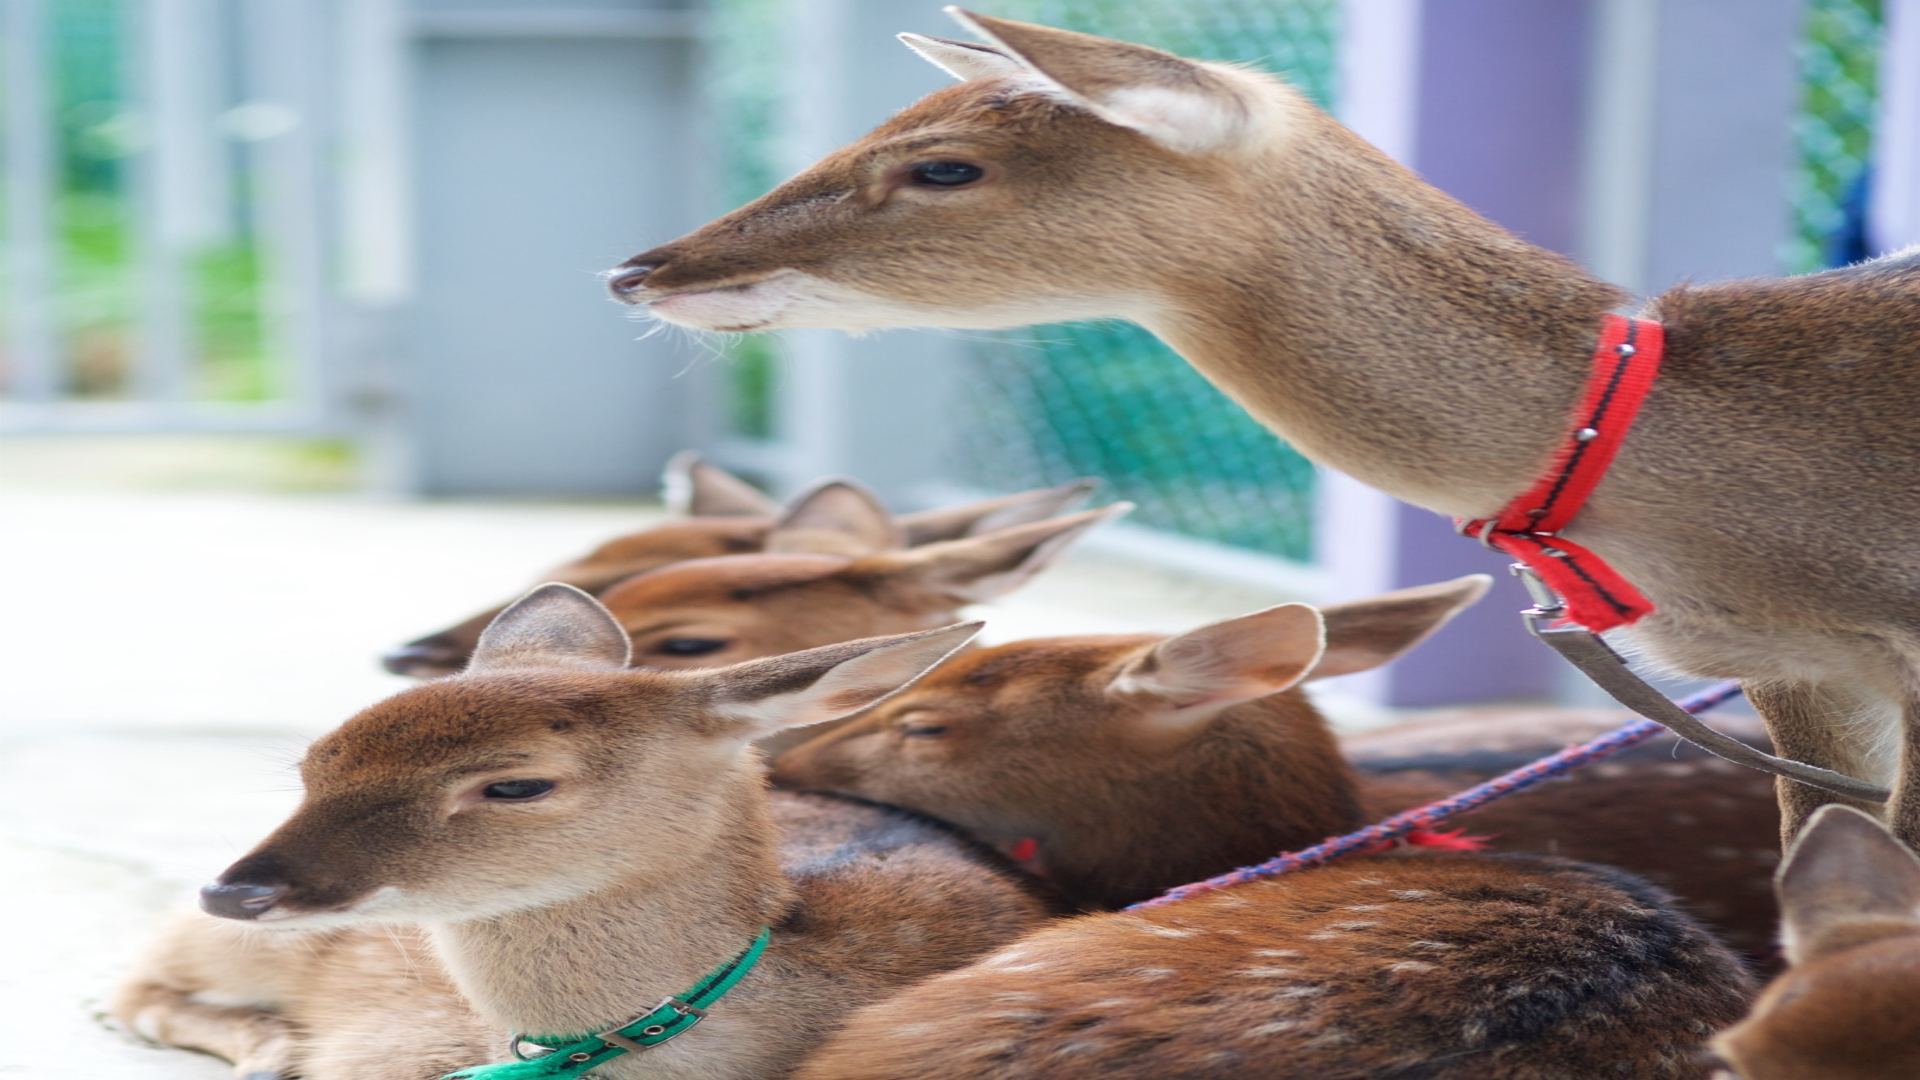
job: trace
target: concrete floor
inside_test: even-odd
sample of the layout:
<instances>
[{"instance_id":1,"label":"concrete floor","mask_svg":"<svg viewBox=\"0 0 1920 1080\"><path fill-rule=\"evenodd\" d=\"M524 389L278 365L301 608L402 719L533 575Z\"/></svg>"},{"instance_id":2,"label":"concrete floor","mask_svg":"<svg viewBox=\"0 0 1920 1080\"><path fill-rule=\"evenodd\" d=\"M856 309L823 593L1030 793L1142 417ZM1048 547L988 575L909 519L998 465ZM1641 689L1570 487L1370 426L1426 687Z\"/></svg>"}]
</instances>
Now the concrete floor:
<instances>
[{"instance_id":1,"label":"concrete floor","mask_svg":"<svg viewBox=\"0 0 1920 1080\"><path fill-rule=\"evenodd\" d=\"M308 470L237 465L230 446L176 442L108 446L0 440L0 673L0 852L13 886L0 892L0 913L12 929L0 973L0 1027L15 1050L0 1062L0 1078L214 1078L228 1073L213 1059L145 1046L100 1024L101 1001L161 915L187 905L195 888L285 817L297 795L293 766L306 740L407 683L375 667L380 649L442 626L526 587L543 567L655 519L659 510L639 505L388 504L331 492ZM996 641L1052 633L1176 630L1288 599L1179 577L1104 557L1080 556L1006 603L981 610Z\"/></svg>"}]
</instances>

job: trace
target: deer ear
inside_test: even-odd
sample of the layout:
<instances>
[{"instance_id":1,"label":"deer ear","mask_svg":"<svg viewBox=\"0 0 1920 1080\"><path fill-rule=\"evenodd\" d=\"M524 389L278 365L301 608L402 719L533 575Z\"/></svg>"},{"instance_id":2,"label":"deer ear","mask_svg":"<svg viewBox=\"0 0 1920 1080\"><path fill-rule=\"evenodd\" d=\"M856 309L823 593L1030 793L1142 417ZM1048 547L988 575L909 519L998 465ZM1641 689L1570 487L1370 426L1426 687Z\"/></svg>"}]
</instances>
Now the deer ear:
<instances>
[{"instance_id":1,"label":"deer ear","mask_svg":"<svg viewBox=\"0 0 1920 1080\"><path fill-rule=\"evenodd\" d=\"M1314 680L1374 669L1398 658L1431 636L1454 616L1483 597L1490 587L1493 579L1485 574L1473 574L1444 582L1403 589L1362 600L1321 607L1325 630L1325 653L1306 678Z\"/></svg>"},{"instance_id":2,"label":"deer ear","mask_svg":"<svg viewBox=\"0 0 1920 1080\"><path fill-rule=\"evenodd\" d=\"M1047 519L1065 512L1083 501L1100 484L1098 480L1086 478L1058 486L899 516L894 520L905 531L907 547L915 547L932 542L962 538Z\"/></svg>"},{"instance_id":3,"label":"deer ear","mask_svg":"<svg viewBox=\"0 0 1920 1080\"><path fill-rule=\"evenodd\" d=\"M1003 529L982 535L925 545L902 552L860 561L853 571L909 593L931 594L934 603L979 603L1011 593L1054 563L1073 544L1098 525L1131 511L1133 503L1119 502L1104 508Z\"/></svg>"},{"instance_id":4,"label":"deer ear","mask_svg":"<svg viewBox=\"0 0 1920 1080\"><path fill-rule=\"evenodd\" d=\"M958 80L964 81L972 79L1022 73L1025 69L1016 61L990 46L933 37L912 33L901 33L896 37L913 51Z\"/></svg>"},{"instance_id":5,"label":"deer ear","mask_svg":"<svg viewBox=\"0 0 1920 1080\"><path fill-rule=\"evenodd\" d=\"M707 517L772 517L779 511L777 505L760 491L733 475L703 459L696 451L679 452L669 461L663 473L663 498L670 511L682 516Z\"/></svg>"},{"instance_id":6,"label":"deer ear","mask_svg":"<svg viewBox=\"0 0 1920 1080\"><path fill-rule=\"evenodd\" d=\"M1072 102L1087 108L1108 122L1138 131L1175 152L1194 154L1229 150L1246 135L1253 115L1248 101L1219 69L1187 60L1157 49L1074 32L975 14L950 6L944 10L970 32L980 35L1059 89Z\"/></svg>"},{"instance_id":7,"label":"deer ear","mask_svg":"<svg viewBox=\"0 0 1920 1080\"><path fill-rule=\"evenodd\" d=\"M805 553L839 555L854 557L902 548L901 531L882 502L869 490L849 480L831 480L822 482L795 497L777 519L765 542L765 551L772 553Z\"/></svg>"},{"instance_id":8,"label":"deer ear","mask_svg":"<svg viewBox=\"0 0 1920 1080\"><path fill-rule=\"evenodd\" d=\"M566 584L550 583L538 586L502 611L483 631L465 670L470 673L515 668L547 668L616 669L628 666L631 645L626 633L604 606L582 590Z\"/></svg>"},{"instance_id":9,"label":"deer ear","mask_svg":"<svg viewBox=\"0 0 1920 1080\"><path fill-rule=\"evenodd\" d=\"M1165 639L1143 656L1126 665L1107 688L1110 695L1152 702L1155 725L1174 729L1196 729L1226 707L1282 691L1300 682L1322 653L1322 625L1319 613L1308 604L1292 603L1217 622Z\"/></svg>"},{"instance_id":10,"label":"deer ear","mask_svg":"<svg viewBox=\"0 0 1920 1080\"><path fill-rule=\"evenodd\" d=\"M1920 861L1871 816L1849 807L1830 804L1819 809L1791 846L1775 883L1782 911L1782 941L1791 964L1798 964L1864 939L1920 929Z\"/></svg>"},{"instance_id":11,"label":"deer ear","mask_svg":"<svg viewBox=\"0 0 1920 1080\"><path fill-rule=\"evenodd\" d=\"M707 684L714 714L740 725L749 738L784 729L837 719L873 705L908 686L972 639L984 624L973 621L930 631L856 640L706 671L679 673L679 677Z\"/></svg>"}]
</instances>

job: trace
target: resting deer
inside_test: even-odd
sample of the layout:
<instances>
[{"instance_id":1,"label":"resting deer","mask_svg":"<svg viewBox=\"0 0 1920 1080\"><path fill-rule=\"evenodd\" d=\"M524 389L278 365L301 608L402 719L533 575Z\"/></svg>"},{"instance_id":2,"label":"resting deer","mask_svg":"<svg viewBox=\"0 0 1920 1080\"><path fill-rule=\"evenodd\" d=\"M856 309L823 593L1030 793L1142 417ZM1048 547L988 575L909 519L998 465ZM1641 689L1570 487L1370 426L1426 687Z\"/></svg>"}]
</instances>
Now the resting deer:
<instances>
[{"instance_id":1,"label":"resting deer","mask_svg":"<svg viewBox=\"0 0 1920 1080\"><path fill-rule=\"evenodd\" d=\"M1789 852L1778 879L1785 950L1793 966L1762 992L1748 1017L1714 1039L1714 1048L1729 1068L1724 1080L1905 1080L1920 1075L1920 1017L1914 1005L1920 998L1920 862L1875 820L1850 808L1835 806L1819 810Z\"/></svg>"},{"instance_id":2,"label":"resting deer","mask_svg":"<svg viewBox=\"0 0 1920 1080\"><path fill-rule=\"evenodd\" d=\"M1525 762L1500 759L1492 770L1471 754L1430 755L1413 784L1398 761L1355 774L1321 715L1295 683L1373 668L1407 651L1485 591L1488 578L1475 576L1326 608L1323 655L1320 623L1301 605L1282 606L1162 639L1151 636L1045 638L1015 642L955 657L913 689L776 759L773 778L782 786L841 793L912 809L961 826L1048 877L1071 899L1089 910L1116 907L1309 845ZM1554 854L1646 871L1726 929L1742 950L1764 950L1775 916L1768 894L1774 822L1770 790L1747 769L1707 770L1648 754L1597 776L1548 783L1453 822L1504 850ZM1304 670L1294 660L1307 652L1320 657Z\"/></svg>"},{"instance_id":3,"label":"resting deer","mask_svg":"<svg viewBox=\"0 0 1920 1080\"><path fill-rule=\"evenodd\" d=\"M1699 1051L1714 1028L1742 1011L1752 985L1740 963L1650 886L1616 870L1524 856L1425 854L1357 858L1131 912L1088 915L1040 930L967 967L935 977L854 1015L797 1073L799 1080L1146 1080L1187 1078L1419 1076L1428 1080L1541 1080L1704 1077ZM908 742L914 777L949 798L967 769L943 775L940 763L1009 733L980 709L989 700L1025 695L1066 722L1084 715L1088 697L1120 699L1122 715L1078 727L1083 741L1011 738L996 763L998 790L1022 789L1024 802L970 820L988 836L1039 835L1048 871L1071 888L1100 877L1115 899L1138 895L1144 882L1119 876L1120 846L1144 842L1177 863L1183 845L1213 846L1210 833L1246 813L1280 812L1313 834L1353 820L1351 782L1222 732L1202 763L1183 753L1190 729L1243 697L1305 678L1321 660L1317 615L1304 605L1285 605L1242 620L1260 633L1195 632L1146 649L1093 640L1057 643L1045 656L1003 645L941 670L933 696L921 695L878 738ZM1164 796L1207 770L1275 776L1284 808L1233 797L1197 807ZM1096 868L1053 846L1062 836L1097 836L1099 818L1108 822L1107 866ZM1143 767L1131 739L1188 761L1161 773ZM1331 756L1331 740L1320 729L1318 752Z\"/></svg>"},{"instance_id":4,"label":"resting deer","mask_svg":"<svg viewBox=\"0 0 1920 1080\"><path fill-rule=\"evenodd\" d=\"M512 1032L559 1043L621 1028L659 1008L671 1015L621 1037L678 1036L644 1051L620 1052L618 1039L591 1039L596 1077L780 1077L852 1009L1008 941L1049 914L1005 865L935 826L891 812L766 791L753 739L785 727L830 720L889 695L971 637L978 623L867 640L700 672L627 670L627 636L595 600L566 585L545 585L510 607L484 633L467 672L410 689L365 711L311 746L301 767L306 796L292 818L201 892L206 917L179 925L117 998L115 1015L148 1037L225 1056L241 1075L297 1075L308 1080L422 1080L506 1057ZM764 952L717 1002L689 991L749 948L763 927L773 928Z\"/></svg>"},{"instance_id":5,"label":"resting deer","mask_svg":"<svg viewBox=\"0 0 1920 1080\"><path fill-rule=\"evenodd\" d=\"M663 479L669 507L684 518L612 539L581 557L548 571L541 580L568 583L598 596L615 583L659 567L688 560L767 550L855 555L950 540L1040 520L1065 511L1083 499L1095 482L1084 480L1060 486L895 517L868 491L846 481L826 481L798 495L783 509L749 485L688 451L673 458ZM496 607L384 653L381 664L391 673L426 678L456 673L463 667L480 633L503 608Z\"/></svg>"},{"instance_id":6,"label":"resting deer","mask_svg":"<svg viewBox=\"0 0 1920 1080\"><path fill-rule=\"evenodd\" d=\"M1521 241L1423 182L1268 75L1105 39L955 11L988 45L903 36L912 48L959 78L739 211L625 262L610 278L614 294L672 323L708 330L922 325L993 328L1069 319L1123 318L1144 325L1302 453L1409 502L1458 518L1486 518L1530 486L1562 443L1590 366L1601 318L1627 298L1564 258ZM1598 553L1659 606L1636 635L1650 656L1681 671L1746 680L1780 754L1895 786L1885 819L1909 843L1920 840L1920 516L1920 433L1909 408L1920 341L1920 250L1803 278L1674 288L1647 307L1667 327L1664 371L1610 472L1564 536ZM1783 827L1790 836L1827 794L1783 781Z\"/></svg>"}]
</instances>

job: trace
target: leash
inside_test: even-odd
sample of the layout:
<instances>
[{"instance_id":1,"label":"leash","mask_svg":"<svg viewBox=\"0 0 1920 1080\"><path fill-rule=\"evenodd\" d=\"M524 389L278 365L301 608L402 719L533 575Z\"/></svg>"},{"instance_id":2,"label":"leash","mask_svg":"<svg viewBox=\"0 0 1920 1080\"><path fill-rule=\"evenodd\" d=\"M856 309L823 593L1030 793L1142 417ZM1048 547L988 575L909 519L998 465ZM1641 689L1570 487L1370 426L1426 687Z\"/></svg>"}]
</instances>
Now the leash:
<instances>
[{"instance_id":1,"label":"leash","mask_svg":"<svg viewBox=\"0 0 1920 1080\"><path fill-rule=\"evenodd\" d=\"M665 999L653 1009L628 1023L592 1035L528 1036L514 1032L507 1047L518 1061L472 1066L444 1076L440 1080L573 1080L623 1054L646 1050L679 1036L697 1024L709 1008L747 975L770 943L770 928L763 927L748 948L713 971L681 995ZM520 1051L523 1042L554 1048L547 1053L530 1059Z\"/></svg>"},{"instance_id":2,"label":"leash","mask_svg":"<svg viewBox=\"0 0 1920 1080\"><path fill-rule=\"evenodd\" d=\"M1604 315L1589 377L1568 436L1544 475L1491 518L1456 521L1456 529L1520 560L1512 570L1526 585L1536 605L1522 613L1530 633L1554 649L1623 706L1668 728L1681 738L1728 761L1857 800L1884 803L1891 795L1885 788L1834 771L1762 752L1715 730L1679 708L1634 673L1598 634L1632 623L1654 610L1654 605L1595 553L1560 536L1604 477L1658 375L1666 341L1661 323Z\"/></svg>"},{"instance_id":3,"label":"leash","mask_svg":"<svg viewBox=\"0 0 1920 1080\"><path fill-rule=\"evenodd\" d=\"M1516 564L1511 571L1525 583L1536 605L1521 612L1530 633L1555 650L1624 707L1663 726L1699 748L1731 762L1862 801L1885 802L1890 796L1888 789L1826 769L1765 753L1712 728L1676 705L1635 674L1599 635L1570 621L1559 597L1525 564Z\"/></svg>"},{"instance_id":4,"label":"leash","mask_svg":"<svg viewBox=\"0 0 1920 1080\"><path fill-rule=\"evenodd\" d=\"M1123 910L1152 908L1233 886L1327 863L1346 856L1370 852L1419 832L1428 832L1436 824L1552 778L1556 778L1647 741L1667 730L1662 724L1648 719L1636 719L1592 740L1568 748L1443 799L1402 812L1366 828L1200 882L1180 886ZM1661 699L1663 704L1689 718L1741 694L1739 683L1726 682L1676 703Z\"/></svg>"}]
</instances>

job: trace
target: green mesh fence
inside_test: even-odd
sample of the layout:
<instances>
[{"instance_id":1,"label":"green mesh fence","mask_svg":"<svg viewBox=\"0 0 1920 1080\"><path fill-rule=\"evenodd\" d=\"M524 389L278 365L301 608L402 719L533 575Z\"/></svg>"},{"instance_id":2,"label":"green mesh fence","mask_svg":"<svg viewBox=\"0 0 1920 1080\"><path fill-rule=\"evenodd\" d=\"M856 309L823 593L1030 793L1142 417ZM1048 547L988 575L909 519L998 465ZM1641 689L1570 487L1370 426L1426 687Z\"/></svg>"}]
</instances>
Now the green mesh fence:
<instances>
[{"instance_id":1,"label":"green mesh fence","mask_svg":"<svg viewBox=\"0 0 1920 1080\"><path fill-rule=\"evenodd\" d=\"M1858 240L1865 177L1870 159L1876 102L1878 57L1882 38L1882 0L1811 0L1798 57L1802 83L1800 110L1792 122L1798 157L1788 185L1796 228L1781 257L1789 273L1807 272L1861 257Z\"/></svg>"},{"instance_id":2,"label":"green mesh fence","mask_svg":"<svg viewBox=\"0 0 1920 1080\"><path fill-rule=\"evenodd\" d=\"M1306 461L1259 425L1146 331L1122 324L1047 326L995 336L978 346L959 455L963 481L985 489L1018 489L1089 475L1107 480L1109 494L1139 503L1131 521L1189 536L1306 561L1312 553L1313 470ZM1110 0L1016 0L993 9L996 14L1154 45L1188 56L1245 62L1283 76L1324 104L1331 102L1337 7L1335 0L1161 0L1129 3Z\"/></svg>"}]
</instances>

